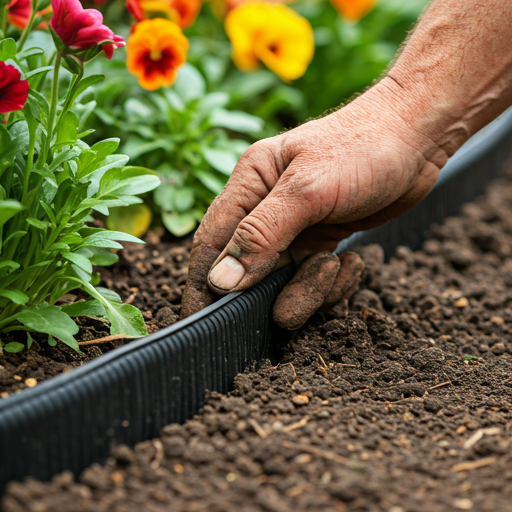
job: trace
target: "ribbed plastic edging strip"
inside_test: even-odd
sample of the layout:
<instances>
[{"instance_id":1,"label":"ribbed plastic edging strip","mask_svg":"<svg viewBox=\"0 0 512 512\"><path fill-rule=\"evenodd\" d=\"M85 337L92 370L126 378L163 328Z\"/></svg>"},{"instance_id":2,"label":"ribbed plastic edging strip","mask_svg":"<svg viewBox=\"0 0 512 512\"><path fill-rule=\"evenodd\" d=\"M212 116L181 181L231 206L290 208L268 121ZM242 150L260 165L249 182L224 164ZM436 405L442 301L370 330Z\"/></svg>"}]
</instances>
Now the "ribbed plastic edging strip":
<instances>
[{"instance_id":1,"label":"ribbed plastic edging strip","mask_svg":"<svg viewBox=\"0 0 512 512\"><path fill-rule=\"evenodd\" d=\"M204 404L204 389L226 392L232 384L233 378L253 361L266 357L273 336L280 335L271 324L271 307L277 295L293 274L293 270L289 266L273 274L247 292L230 295L186 320L116 350L67 373L0 401L0 493L9 480L18 480L30 475L44 480L65 469L78 473L88 465L105 457L112 443L130 444L156 436L163 425L174 422L182 422L193 415ZM410 213L389 224L365 233L358 233L340 244L340 251L360 244L381 243L388 254L400 243L416 249L429 225L457 212L460 205L483 191L484 184L499 173L500 168L512 149L512 111L506 113L458 153L445 168L439 183L431 194Z\"/></svg>"}]
</instances>

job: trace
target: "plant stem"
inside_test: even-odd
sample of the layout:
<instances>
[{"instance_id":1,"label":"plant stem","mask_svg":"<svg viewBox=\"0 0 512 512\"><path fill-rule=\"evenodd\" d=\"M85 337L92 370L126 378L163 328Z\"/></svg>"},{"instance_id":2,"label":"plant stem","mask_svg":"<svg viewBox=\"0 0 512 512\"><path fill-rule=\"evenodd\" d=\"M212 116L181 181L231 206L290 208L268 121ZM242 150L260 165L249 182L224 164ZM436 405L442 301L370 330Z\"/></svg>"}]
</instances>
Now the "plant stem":
<instances>
[{"instance_id":1,"label":"plant stem","mask_svg":"<svg viewBox=\"0 0 512 512\"><path fill-rule=\"evenodd\" d=\"M28 191L29 181L32 168L33 164L35 144L35 131L33 134L32 130L29 130L29 145L27 157L27 163L25 171L23 186L22 204L25 204L26 198Z\"/></svg>"},{"instance_id":2,"label":"plant stem","mask_svg":"<svg viewBox=\"0 0 512 512\"><path fill-rule=\"evenodd\" d=\"M32 30L35 18L36 18L37 14L36 9L32 8L29 20L23 31L19 41L18 44L18 53L21 52L28 37Z\"/></svg>"},{"instance_id":3,"label":"plant stem","mask_svg":"<svg viewBox=\"0 0 512 512\"><path fill-rule=\"evenodd\" d=\"M6 36L5 31L6 33L7 24L8 8L8 4L4 4L6 5L0 9L0 29L4 35L1 37L5 38Z\"/></svg>"},{"instance_id":4,"label":"plant stem","mask_svg":"<svg viewBox=\"0 0 512 512\"><path fill-rule=\"evenodd\" d=\"M60 65L62 56L61 52L57 52L54 68L54 74L53 79L51 100L47 126L47 135L42 155L41 164L43 166L46 162L51 142L53 138L53 130L58 101L59 73Z\"/></svg>"},{"instance_id":5,"label":"plant stem","mask_svg":"<svg viewBox=\"0 0 512 512\"><path fill-rule=\"evenodd\" d=\"M73 97L78 87L83 76L83 67L80 69L80 73L74 76L69 88L67 96L62 109L59 115L58 120L56 124L56 129L57 131L60 124L66 114L71 107L73 102Z\"/></svg>"}]
</instances>

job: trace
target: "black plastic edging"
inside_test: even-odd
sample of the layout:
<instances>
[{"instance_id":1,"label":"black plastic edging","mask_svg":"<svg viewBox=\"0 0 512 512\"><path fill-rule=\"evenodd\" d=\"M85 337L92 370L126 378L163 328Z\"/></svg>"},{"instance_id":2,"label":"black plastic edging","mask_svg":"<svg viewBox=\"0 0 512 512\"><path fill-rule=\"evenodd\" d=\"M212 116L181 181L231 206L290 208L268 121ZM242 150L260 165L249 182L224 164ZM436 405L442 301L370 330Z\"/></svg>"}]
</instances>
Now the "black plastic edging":
<instances>
[{"instance_id":1,"label":"black plastic edging","mask_svg":"<svg viewBox=\"0 0 512 512\"><path fill-rule=\"evenodd\" d=\"M248 291L229 295L204 310L177 324L115 350L78 368L0 401L0 493L9 480L19 480L29 475L44 480L68 468L77 474L91 463L105 458L112 443L134 444L157 435L161 427L172 422L183 422L203 406L205 389L227 392L236 375L254 361L260 360L267 355L272 339L281 334L271 323L271 307L277 295L294 273L292 267L284 267ZM367 232L356 234L341 243L338 250L345 250L359 244L380 243L388 255L399 244L417 248L425 231L431 224L456 213L461 204L481 193L486 182L498 175L505 160L512 152L512 110L507 112L472 139L454 156L443 170L440 180L429 196L411 212L388 224Z\"/></svg>"}]
</instances>

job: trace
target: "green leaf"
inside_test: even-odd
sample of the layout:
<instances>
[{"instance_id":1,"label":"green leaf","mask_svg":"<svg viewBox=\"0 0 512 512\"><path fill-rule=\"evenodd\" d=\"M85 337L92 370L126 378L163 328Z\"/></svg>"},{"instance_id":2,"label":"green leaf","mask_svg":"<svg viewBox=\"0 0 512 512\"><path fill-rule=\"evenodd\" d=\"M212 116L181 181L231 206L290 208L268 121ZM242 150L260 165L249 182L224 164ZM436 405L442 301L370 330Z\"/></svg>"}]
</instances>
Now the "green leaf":
<instances>
[{"instance_id":1,"label":"green leaf","mask_svg":"<svg viewBox=\"0 0 512 512\"><path fill-rule=\"evenodd\" d=\"M0 123L0 155L7 152L7 150L10 146L11 138L9 133L7 129L4 125ZM0 170L2 165L2 161L0 159Z\"/></svg>"},{"instance_id":2,"label":"green leaf","mask_svg":"<svg viewBox=\"0 0 512 512\"><path fill-rule=\"evenodd\" d=\"M75 302L71 304L62 305L60 309L71 317L86 316L97 318L102 317L106 317L106 311L104 306L97 300L92 300Z\"/></svg>"},{"instance_id":3,"label":"green leaf","mask_svg":"<svg viewBox=\"0 0 512 512\"><path fill-rule=\"evenodd\" d=\"M186 104L193 100L204 96L206 88L206 83L200 72L193 66L188 63L181 67L178 73L178 76L173 88L184 101Z\"/></svg>"},{"instance_id":4,"label":"green leaf","mask_svg":"<svg viewBox=\"0 0 512 512\"><path fill-rule=\"evenodd\" d=\"M138 243L144 243L143 241L129 234L117 231L104 230L99 232L94 233L83 240L82 245L83 247L91 246L102 247L94 244L97 242L112 241L124 241Z\"/></svg>"},{"instance_id":5,"label":"green leaf","mask_svg":"<svg viewBox=\"0 0 512 512\"><path fill-rule=\"evenodd\" d=\"M264 121L260 118L242 111L231 111L223 109L215 109L210 116L210 121L211 125L225 128L242 133L258 133L264 128Z\"/></svg>"},{"instance_id":6,"label":"green leaf","mask_svg":"<svg viewBox=\"0 0 512 512\"><path fill-rule=\"evenodd\" d=\"M143 317L139 309L128 304L123 304L111 301L106 298L93 287L89 283L84 286L88 293L100 301L104 306L106 310L108 318L111 324L111 334L123 334L129 337L138 338L147 335L147 331Z\"/></svg>"},{"instance_id":7,"label":"green leaf","mask_svg":"<svg viewBox=\"0 0 512 512\"><path fill-rule=\"evenodd\" d=\"M10 300L16 304L22 305L27 303L29 299L27 295L22 292L18 290L6 289L0 289L0 297L4 297Z\"/></svg>"},{"instance_id":8,"label":"green leaf","mask_svg":"<svg viewBox=\"0 0 512 512\"><path fill-rule=\"evenodd\" d=\"M105 79L104 75L91 75L81 80L71 100L73 104L78 95L79 95L83 92L89 87L104 80Z\"/></svg>"},{"instance_id":9,"label":"green leaf","mask_svg":"<svg viewBox=\"0 0 512 512\"><path fill-rule=\"evenodd\" d=\"M100 181L97 196L102 197L106 195L112 196L133 195L141 194L152 190L160 185L160 180L154 172L142 167L125 167L121 169L117 168L109 169L103 176Z\"/></svg>"},{"instance_id":10,"label":"green leaf","mask_svg":"<svg viewBox=\"0 0 512 512\"><path fill-rule=\"evenodd\" d=\"M36 228L41 230L45 229L49 226L49 222L47 221L42 221L32 217L29 217L25 219L27 223Z\"/></svg>"},{"instance_id":11,"label":"green leaf","mask_svg":"<svg viewBox=\"0 0 512 512\"><path fill-rule=\"evenodd\" d=\"M40 48L30 48L28 49L23 51L16 56L17 60L20 61L36 55L42 55L44 52L44 50Z\"/></svg>"},{"instance_id":12,"label":"green leaf","mask_svg":"<svg viewBox=\"0 0 512 512\"><path fill-rule=\"evenodd\" d=\"M15 342L11 342L7 344L2 348L7 352L13 353L17 353L20 352L25 349L25 345L21 343Z\"/></svg>"},{"instance_id":13,"label":"green leaf","mask_svg":"<svg viewBox=\"0 0 512 512\"><path fill-rule=\"evenodd\" d=\"M82 181L91 181L87 191L87 197L89 198L93 196L98 192L99 186L101 179L106 172L110 169L115 168L120 168L124 167L129 160L129 157L124 155L109 155L104 161L100 167L89 174L86 178L82 179Z\"/></svg>"},{"instance_id":14,"label":"green leaf","mask_svg":"<svg viewBox=\"0 0 512 512\"><path fill-rule=\"evenodd\" d=\"M20 238L26 234L28 232L26 231L16 231L12 233L4 240L4 247L9 241Z\"/></svg>"},{"instance_id":15,"label":"green leaf","mask_svg":"<svg viewBox=\"0 0 512 512\"><path fill-rule=\"evenodd\" d=\"M203 171L196 171L195 175L203 185L216 195L220 193L225 186L225 182L220 179L211 172Z\"/></svg>"},{"instance_id":16,"label":"green leaf","mask_svg":"<svg viewBox=\"0 0 512 512\"><path fill-rule=\"evenodd\" d=\"M228 150L211 148L207 148L203 150L203 154L208 163L215 169L229 176L230 176L238 160L238 159L234 153Z\"/></svg>"},{"instance_id":17,"label":"green leaf","mask_svg":"<svg viewBox=\"0 0 512 512\"><path fill-rule=\"evenodd\" d=\"M48 335L48 344L52 347L56 346L57 344L56 340L50 335L49 337Z\"/></svg>"},{"instance_id":18,"label":"green leaf","mask_svg":"<svg viewBox=\"0 0 512 512\"><path fill-rule=\"evenodd\" d=\"M3 260L5 261L0 261L0 277L2 277L8 274L9 270L13 271L19 268L20 264L11 260Z\"/></svg>"},{"instance_id":19,"label":"green leaf","mask_svg":"<svg viewBox=\"0 0 512 512\"><path fill-rule=\"evenodd\" d=\"M174 200L174 208L179 212L184 212L188 210L193 206L195 198L193 189L189 187L185 187L181 188L177 188L175 191Z\"/></svg>"},{"instance_id":20,"label":"green leaf","mask_svg":"<svg viewBox=\"0 0 512 512\"><path fill-rule=\"evenodd\" d=\"M104 266L108 266L116 263L119 259L118 255L111 251L107 250L97 247L89 247L88 249L93 252L93 256L91 256L90 260L93 265Z\"/></svg>"},{"instance_id":21,"label":"green leaf","mask_svg":"<svg viewBox=\"0 0 512 512\"><path fill-rule=\"evenodd\" d=\"M115 292L114 291L107 288L101 287L97 286L99 287L96 287L97 292L99 293L105 298L111 301L122 303L122 300L120 296Z\"/></svg>"},{"instance_id":22,"label":"green leaf","mask_svg":"<svg viewBox=\"0 0 512 512\"><path fill-rule=\"evenodd\" d=\"M40 203L48 217L50 221L53 226L56 226L57 222L54 214L51 208L45 201L41 200L40 199Z\"/></svg>"},{"instance_id":23,"label":"green leaf","mask_svg":"<svg viewBox=\"0 0 512 512\"><path fill-rule=\"evenodd\" d=\"M111 334L123 334L130 337L137 338L145 336L148 334L143 317L140 310L133 306L128 304L121 304L113 302L108 302L110 306L106 306L108 319L111 323Z\"/></svg>"},{"instance_id":24,"label":"green leaf","mask_svg":"<svg viewBox=\"0 0 512 512\"><path fill-rule=\"evenodd\" d=\"M0 201L0 227L4 225L7 221L19 212L24 209L23 205L19 202L15 200L10 200L6 200Z\"/></svg>"},{"instance_id":25,"label":"green leaf","mask_svg":"<svg viewBox=\"0 0 512 512\"><path fill-rule=\"evenodd\" d=\"M46 66L44 67L38 68L25 74L25 80L29 80L33 78L42 74L45 75L50 71L53 70L53 66Z\"/></svg>"},{"instance_id":26,"label":"green leaf","mask_svg":"<svg viewBox=\"0 0 512 512\"><path fill-rule=\"evenodd\" d=\"M33 339L29 332L27 331L27 349L28 351L31 347L33 342Z\"/></svg>"},{"instance_id":27,"label":"green leaf","mask_svg":"<svg viewBox=\"0 0 512 512\"><path fill-rule=\"evenodd\" d=\"M88 258L80 254L72 252L67 252L62 254L63 257L73 263L80 268L89 274L92 273L92 264Z\"/></svg>"},{"instance_id":28,"label":"green leaf","mask_svg":"<svg viewBox=\"0 0 512 512\"><path fill-rule=\"evenodd\" d=\"M467 360L478 360L478 357L471 355L464 355L464 359Z\"/></svg>"},{"instance_id":29,"label":"green leaf","mask_svg":"<svg viewBox=\"0 0 512 512\"><path fill-rule=\"evenodd\" d=\"M76 142L77 138L77 131L79 123L78 117L73 111L68 111L64 117L60 119L59 123L59 127L55 144L56 145L64 143L69 144Z\"/></svg>"},{"instance_id":30,"label":"green leaf","mask_svg":"<svg viewBox=\"0 0 512 512\"><path fill-rule=\"evenodd\" d=\"M210 93L203 97L199 102L198 106L198 110L201 111L208 112L214 109L225 107L230 101L230 96L226 92L218 92Z\"/></svg>"},{"instance_id":31,"label":"green leaf","mask_svg":"<svg viewBox=\"0 0 512 512\"><path fill-rule=\"evenodd\" d=\"M9 59L13 59L16 55L17 49L16 42L11 38L0 41L0 61L5 61Z\"/></svg>"},{"instance_id":32,"label":"green leaf","mask_svg":"<svg viewBox=\"0 0 512 512\"><path fill-rule=\"evenodd\" d=\"M39 305L24 310L17 314L15 318L24 325L37 332L48 334L59 339L78 352L80 352L79 346L72 335L77 334L79 329L75 322L57 306Z\"/></svg>"},{"instance_id":33,"label":"green leaf","mask_svg":"<svg viewBox=\"0 0 512 512\"><path fill-rule=\"evenodd\" d=\"M184 236L189 233L195 228L196 224L196 219L192 213L162 212L162 221L165 227L174 235L178 237Z\"/></svg>"}]
</instances>

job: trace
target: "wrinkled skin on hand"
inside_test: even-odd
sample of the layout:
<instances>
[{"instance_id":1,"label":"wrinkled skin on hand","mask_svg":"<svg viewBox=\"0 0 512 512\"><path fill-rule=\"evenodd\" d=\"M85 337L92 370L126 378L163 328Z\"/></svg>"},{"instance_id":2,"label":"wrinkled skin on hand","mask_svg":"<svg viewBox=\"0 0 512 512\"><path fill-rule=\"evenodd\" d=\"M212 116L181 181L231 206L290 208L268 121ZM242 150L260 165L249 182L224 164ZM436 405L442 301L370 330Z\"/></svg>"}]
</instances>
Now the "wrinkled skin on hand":
<instances>
[{"instance_id":1,"label":"wrinkled skin on hand","mask_svg":"<svg viewBox=\"0 0 512 512\"><path fill-rule=\"evenodd\" d=\"M349 296L355 289L362 270L362 262L354 255L336 257L324 254L334 250L339 242L356 231L369 229L385 223L407 211L423 199L433 187L448 155L426 135L427 131L417 124L415 113L398 106L400 93L394 80L385 79L344 108L323 118L309 122L286 133L257 142L242 155L226 187L211 205L194 238L188 279L183 299L182 319L213 302L215 295L247 289L277 268L293 259L298 269L296 277L285 288L277 300L274 310L274 319L281 326L294 330L325 303L332 304ZM231 280L210 271L229 255Z\"/></svg>"}]
</instances>

